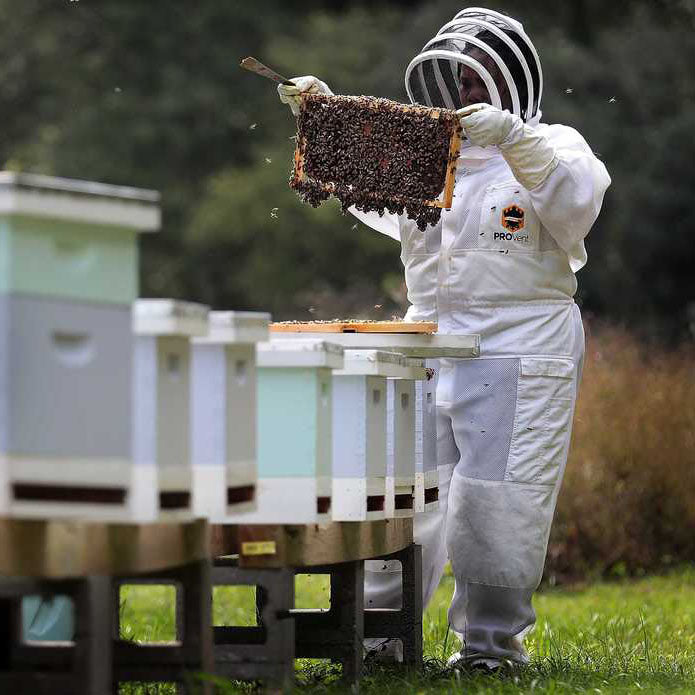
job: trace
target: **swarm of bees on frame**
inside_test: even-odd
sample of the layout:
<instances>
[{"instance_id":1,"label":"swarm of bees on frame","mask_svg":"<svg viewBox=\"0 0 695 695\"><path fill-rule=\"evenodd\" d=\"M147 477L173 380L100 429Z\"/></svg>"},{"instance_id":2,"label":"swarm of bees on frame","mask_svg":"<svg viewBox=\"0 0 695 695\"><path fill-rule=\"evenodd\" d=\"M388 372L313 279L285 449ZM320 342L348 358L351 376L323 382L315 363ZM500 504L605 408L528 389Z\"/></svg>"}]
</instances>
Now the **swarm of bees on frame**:
<instances>
[{"instance_id":1,"label":"swarm of bees on frame","mask_svg":"<svg viewBox=\"0 0 695 695\"><path fill-rule=\"evenodd\" d=\"M290 185L304 201L316 207L332 195L339 199L344 214L351 205L364 212L375 211L382 215L386 211L413 219L420 230L439 221L442 209L426 203L437 199L445 184L452 134L461 128L454 112L441 110L438 118L432 118L432 109L419 106L408 106L383 98L315 95L307 95L303 98L298 123L297 141L298 146Z\"/></svg>"}]
</instances>

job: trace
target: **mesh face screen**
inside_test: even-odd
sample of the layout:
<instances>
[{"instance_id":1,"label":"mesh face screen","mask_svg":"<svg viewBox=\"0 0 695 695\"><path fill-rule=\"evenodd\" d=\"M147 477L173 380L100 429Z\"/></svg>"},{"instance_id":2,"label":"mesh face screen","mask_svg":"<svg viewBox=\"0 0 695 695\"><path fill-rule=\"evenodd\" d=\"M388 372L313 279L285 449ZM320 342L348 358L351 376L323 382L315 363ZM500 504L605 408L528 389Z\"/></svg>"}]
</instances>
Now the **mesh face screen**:
<instances>
[{"instance_id":1,"label":"mesh face screen","mask_svg":"<svg viewBox=\"0 0 695 695\"><path fill-rule=\"evenodd\" d=\"M461 65L466 63L466 56L485 63L476 65L468 61L468 67L484 79L482 69L489 70L493 63L497 68L494 82L498 96L492 93L490 85L486 85L490 95L487 102L517 114L526 121L538 114L542 89L542 76L540 62L535 48L519 23L497 12L475 8L470 8L459 13L455 19L445 24L433 39L427 42L418 56L413 59L406 70L406 89L412 102L458 109L460 81L458 76Z\"/></svg>"},{"instance_id":2,"label":"mesh face screen","mask_svg":"<svg viewBox=\"0 0 695 695\"><path fill-rule=\"evenodd\" d=\"M461 129L453 111L439 110L436 119L430 108L405 106L393 101L371 97L354 97L310 95L304 97L298 122L297 143L301 162L296 161L290 185L302 199L315 207L332 194L341 201L343 212L354 204L359 210L396 213L415 220L420 229L438 223L442 209L425 203L436 199L444 187L449 163L452 135Z\"/></svg>"}]
</instances>

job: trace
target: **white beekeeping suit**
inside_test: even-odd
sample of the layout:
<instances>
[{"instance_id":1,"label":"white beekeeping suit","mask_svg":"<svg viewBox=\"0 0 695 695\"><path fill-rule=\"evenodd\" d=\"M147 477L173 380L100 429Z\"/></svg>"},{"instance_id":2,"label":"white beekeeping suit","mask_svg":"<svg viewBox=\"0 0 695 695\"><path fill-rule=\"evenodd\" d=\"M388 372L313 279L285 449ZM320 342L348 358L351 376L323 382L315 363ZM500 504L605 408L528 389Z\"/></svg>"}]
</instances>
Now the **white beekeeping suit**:
<instances>
[{"instance_id":1,"label":"white beekeeping suit","mask_svg":"<svg viewBox=\"0 0 695 695\"><path fill-rule=\"evenodd\" d=\"M460 662L493 666L504 660L527 662L523 636L536 620L530 599L541 578L552 518L567 458L573 414L584 351L584 335L579 310L573 300L577 285L574 273L587 262L584 239L597 217L611 178L578 132L566 126L539 124L542 73L535 49L519 23L491 10L468 8L447 24L408 66L405 85L412 102L458 109L467 139L458 162L453 208L443 211L440 222L422 232L404 216L350 211L368 226L400 242L410 305L405 320L437 320L439 333L481 335L481 358L441 360L437 390L437 421L440 510L416 516L415 538L423 547L423 593L427 602L439 583L447 558L451 561L456 587L448 619L462 641ZM391 563L370 563L366 575L365 598L368 607L399 607L401 578ZM480 78L490 106L466 104L463 78L472 72Z\"/></svg>"}]
</instances>

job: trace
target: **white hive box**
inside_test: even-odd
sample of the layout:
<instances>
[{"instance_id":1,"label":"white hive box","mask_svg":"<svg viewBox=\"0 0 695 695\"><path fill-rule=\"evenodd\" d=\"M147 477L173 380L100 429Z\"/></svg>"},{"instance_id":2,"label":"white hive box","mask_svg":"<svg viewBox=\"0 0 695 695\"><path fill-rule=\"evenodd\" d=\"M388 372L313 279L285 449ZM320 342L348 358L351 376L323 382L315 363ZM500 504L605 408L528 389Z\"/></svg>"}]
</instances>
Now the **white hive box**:
<instances>
[{"instance_id":1,"label":"white hive box","mask_svg":"<svg viewBox=\"0 0 695 695\"><path fill-rule=\"evenodd\" d=\"M0 172L0 513L17 517L40 518L68 518L121 521L128 519L132 470L130 412L130 377L132 366L131 304L138 295L138 234L160 228L159 194L155 191L26 173Z\"/></svg>"},{"instance_id":2,"label":"white hive box","mask_svg":"<svg viewBox=\"0 0 695 695\"><path fill-rule=\"evenodd\" d=\"M416 513L436 510L438 506L438 484L436 414L436 392L438 365L438 360L428 360L424 363L427 370L427 379L415 381L415 484L414 509ZM406 364L420 365L422 361L405 358Z\"/></svg>"},{"instance_id":3,"label":"white hive box","mask_svg":"<svg viewBox=\"0 0 695 695\"><path fill-rule=\"evenodd\" d=\"M399 376L389 377L387 383L387 494L386 517L408 517L414 514L414 496L416 463L415 437L416 419L415 415L416 405L415 381L425 381L427 374L423 360L411 359L405 365L405 358Z\"/></svg>"},{"instance_id":4,"label":"white hive box","mask_svg":"<svg viewBox=\"0 0 695 695\"><path fill-rule=\"evenodd\" d=\"M268 340L270 314L254 312L214 311L209 314L209 331L207 336L193 339L192 388L192 419L193 511L196 516L204 516L216 523L232 522L231 514L254 509L257 475L256 452L257 385L256 376L256 343Z\"/></svg>"},{"instance_id":5,"label":"white hive box","mask_svg":"<svg viewBox=\"0 0 695 695\"><path fill-rule=\"evenodd\" d=\"M399 375L402 371L402 356L397 353L369 350L345 350L345 368L333 372L333 409L332 518L336 521L355 521L381 519L385 516L386 496L387 377Z\"/></svg>"},{"instance_id":6,"label":"white hive box","mask_svg":"<svg viewBox=\"0 0 695 695\"><path fill-rule=\"evenodd\" d=\"M275 523L296 524L313 523L330 520L331 493L332 417L332 369L342 369L344 364L343 349L325 340L296 339L291 341L273 341L257 344L258 405L258 473L256 512L239 514L235 519L240 523Z\"/></svg>"},{"instance_id":7,"label":"white hive box","mask_svg":"<svg viewBox=\"0 0 695 695\"><path fill-rule=\"evenodd\" d=\"M147 521L159 518L186 518L192 514L191 500L192 472L190 452L191 338L208 334L208 308L202 305L165 299L144 299L134 302L132 315L135 340L133 379L133 494L131 502L131 515L136 520Z\"/></svg>"}]
</instances>

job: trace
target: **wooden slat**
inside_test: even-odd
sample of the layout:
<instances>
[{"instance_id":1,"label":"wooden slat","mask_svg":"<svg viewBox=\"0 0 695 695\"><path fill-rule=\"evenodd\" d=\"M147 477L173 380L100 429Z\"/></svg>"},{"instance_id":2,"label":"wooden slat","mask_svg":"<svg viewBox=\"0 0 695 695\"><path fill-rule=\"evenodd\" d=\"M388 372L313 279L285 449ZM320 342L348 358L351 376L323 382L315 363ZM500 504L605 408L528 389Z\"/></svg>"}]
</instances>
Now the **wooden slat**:
<instances>
[{"instance_id":1,"label":"wooden slat","mask_svg":"<svg viewBox=\"0 0 695 695\"><path fill-rule=\"evenodd\" d=\"M317 322L279 322L271 323L269 327L271 332L352 333L395 333L418 334L434 334L437 330L437 323L433 322L370 321L361 322L357 321L319 321Z\"/></svg>"},{"instance_id":2,"label":"wooden slat","mask_svg":"<svg viewBox=\"0 0 695 695\"><path fill-rule=\"evenodd\" d=\"M447 168L447 173L444 190L443 200L439 206L448 209L452 207L453 201L453 194L455 183L455 176L461 141L460 136L460 128L455 128L450 144L449 156Z\"/></svg>"},{"instance_id":3,"label":"wooden slat","mask_svg":"<svg viewBox=\"0 0 695 695\"><path fill-rule=\"evenodd\" d=\"M213 526L212 535L212 551L215 556L238 554L241 567L273 568L278 567L297 567L323 565L367 559L399 551L413 542L413 518L359 522L331 522L324 525L241 525L237 527ZM248 554L244 551L251 548L251 552L260 554Z\"/></svg>"},{"instance_id":4,"label":"wooden slat","mask_svg":"<svg viewBox=\"0 0 695 695\"><path fill-rule=\"evenodd\" d=\"M0 575L46 578L66 578L90 575L123 575L144 573L187 564L210 556L209 527L205 519L182 523L114 524L92 522L40 521L0 519Z\"/></svg>"}]
</instances>

